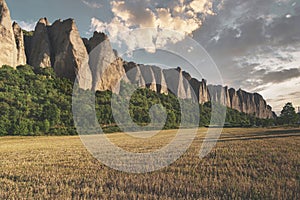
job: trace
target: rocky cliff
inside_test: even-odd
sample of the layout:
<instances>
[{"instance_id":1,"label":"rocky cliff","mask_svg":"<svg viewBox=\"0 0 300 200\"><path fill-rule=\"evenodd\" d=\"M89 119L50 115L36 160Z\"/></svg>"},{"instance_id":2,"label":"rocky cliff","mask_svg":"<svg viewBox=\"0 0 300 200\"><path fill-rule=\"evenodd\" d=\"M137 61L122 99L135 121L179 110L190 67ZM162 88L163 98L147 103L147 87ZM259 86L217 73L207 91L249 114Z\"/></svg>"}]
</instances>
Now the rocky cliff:
<instances>
[{"instance_id":1,"label":"rocky cliff","mask_svg":"<svg viewBox=\"0 0 300 200\"><path fill-rule=\"evenodd\" d=\"M189 82L189 80L185 78L186 73L183 72L179 66L178 68L174 69L169 69L163 70L165 78L169 91L176 95L178 97L182 99L191 99L192 97L192 93L191 88Z\"/></svg>"},{"instance_id":2,"label":"rocky cliff","mask_svg":"<svg viewBox=\"0 0 300 200\"><path fill-rule=\"evenodd\" d=\"M29 60L29 64L35 67L53 67L56 74L60 77L70 78L68 79L74 80L84 62L88 60L88 54L83 43L76 25L73 19L68 19L63 21L59 20L55 21L52 26L45 17L39 20L36 26L34 34L29 45L30 51L28 59Z\"/></svg>"},{"instance_id":3,"label":"rocky cliff","mask_svg":"<svg viewBox=\"0 0 300 200\"><path fill-rule=\"evenodd\" d=\"M25 46L24 41L24 37L23 32L20 26L15 22L13 24L13 28L14 36L16 47L16 65L21 65L26 64Z\"/></svg>"},{"instance_id":4,"label":"rocky cliff","mask_svg":"<svg viewBox=\"0 0 300 200\"><path fill-rule=\"evenodd\" d=\"M51 61L51 46L47 27L51 25L50 24L46 18L41 18L43 19L40 19L35 28L34 35L30 38L32 39L25 39L31 41L26 42L26 49L28 49L28 54L27 52L28 60L28 64L32 66L45 67L50 67L52 66Z\"/></svg>"},{"instance_id":5,"label":"rocky cliff","mask_svg":"<svg viewBox=\"0 0 300 200\"><path fill-rule=\"evenodd\" d=\"M1 51L0 60L0 67L4 64L10 65L14 67L18 65L27 63L35 67L53 67L55 72L59 77L63 77L73 80L77 77L82 88L97 91L101 91L110 90L118 94L120 88L118 84L120 80L131 83L143 88L148 88L158 93L166 94L171 93L182 99L192 99L202 104L210 101L217 102L238 111L254 115L260 118L273 118L274 114L261 95L256 93L252 94L242 90L228 89L228 87L208 85L204 78L200 81L194 78L188 73L184 71L179 67L172 69L162 69L156 66L152 66L123 61L112 48L111 44L107 36L102 33L95 32L90 39L81 38L76 25L73 19L61 20L57 20L51 25L46 18L41 18L35 28L33 36L24 36L20 27L15 23L11 22L9 10L4 0L0 0L0 47Z\"/></svg>"},{"instance_id":6,"label":"rocky cliff","mask_svg":"<svg viewBox=\"0 0 300 200\"><path fill-rule=\"evenodd\" d=\"M1 51L0 58L0 66L5 65L9 65L15 67L19 65L26 64L26 60L24 46L23 35L22 31L18 25L15 22L13 25L10 16L10 12L5 1L4 0L0 0L0 47Z\"/></svg>"},{"instance_id":7,"label":"rocky cliff","mask_svg":"<svg viewBox=\"0 0 300 200\"><path fill-rule=\"evenodd\" d=\"M228 87L218 86L214 86L210 85L209 87L208 85L208 90L210 101L218 102L219 103L233 109L249 114L254 115L259 118L274 118L275 116L274 112L272 112L272 108L268 105L261 95L260 95L256 93L252 94L247 92L240 89L237 92L234 88L228 89Z\"/></svg>"},{"instance_id":8,"label":"rocky cliff","mask_svg":"<svg viewBox=\"0 0 300 200\"><path fill-rule=\"evenodd\" d=\"M91 39L83 38L83 41L85 45L88 52L89 53L96 47L101 43L108 39L107 35L103 34L105 33L94 32L93 37L89 38Z\"/></svg>"},{"instance_id":9,"label":"rocky cliff","mask_svg":"<svg viewBox=\"0 0 300 200\"><path fill-rule=\"evenodd\" d=\"M79 32L75 23L73 19L68 19L63 21L59 20L55 21L53 25L48 27L49 38L51 45L51 65L58 76L68 78L74 80L79 69L83 64L84 62L88 60L88 54L85 48L85 46L80 36Z\"/></svg>"},{"instance_id":10,"label":"rocky cliff","mask_svg":"<svg viewBox=\"0 0 300 200\"><path fill-rule=\"evenodd\" d=\"M124 62L123 64L126 74L127 79L131 82L129 83L135 84L142 88L148 88L158 93L164 94L168 94L168 88L164 73L164 70L156 66L151 66L139 64L137 64L133 62Z\"/></svg>"},{"instance_id":11,"label":"rocky cliff","mask_svg":"<svg viewBox=\"0 0 300 200\"><path fill-rule=\"evenodd\" d=\"M274 112L272 112L272 108L268 105L261 95L249 93L240 89L237 92L234 88L229 89L220 85L207 85L207 81L203 79L200 81L192 77L186 72L182 71L180 67L172 69L167 69L163 70L157 67L153 71L153 66L138 65L138 64L131 62L125 62L124 66L127 76L131 83L140 86L138 87L148 88L156 92L163 93L172 93L182 99L192 99L199 102L201 104L208 102L216 102L233 109L249 114L254 115L259 118L274 118L275 116Z\"/></svg>"},{"instance_id":12,"label":"rocky cliff","mask_svg":"<svg viewBox=\"0 0 300 200\"><path fill-rule=\"evenodd\" d=\"M112 48L109 40L106 36L102 38L103 34L95 33L94 32L94 36L89 40L85 41L86 48L89 53L89 66L92 73L92 90L97 91L104 91L109 90L118 93L119 91L119 81L124 78L127 80L126 77L125 70L123 66L123 59L116 57L115 53Z\"/></svg>"}]
</instances>

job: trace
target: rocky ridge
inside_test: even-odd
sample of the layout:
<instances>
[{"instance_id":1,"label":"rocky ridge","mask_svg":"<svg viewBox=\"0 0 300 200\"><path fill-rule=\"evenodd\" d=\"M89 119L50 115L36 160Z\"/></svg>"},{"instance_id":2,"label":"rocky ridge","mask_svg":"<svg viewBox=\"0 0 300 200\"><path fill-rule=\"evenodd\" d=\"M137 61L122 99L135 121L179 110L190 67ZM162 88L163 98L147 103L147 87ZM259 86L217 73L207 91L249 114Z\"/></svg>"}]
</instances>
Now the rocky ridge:
<instances>
[{"instance_id":1,"label":"rocky ridge","mask_svg":"<svg viewBox=\"0 0 300 200\"><path fill-rule=\"evenodd\" d=\"M261 95L257 93L249 93L241 89L237 90L219 85L207 85L207 81L203 79L200 81L191 77L186 71L182 71L180 67L172 69L161 70L162 79L158 79L153 75L152 66L139 65L132 62L128 63L126 61L124 65L128 79L131 83L136 84L140 87L148 88L156 92L163 93L172 93L182 99L192 99L202 104L209 102L215 102L236 110L249 114L254 115L259 118L273 118L276 116L271 107L269 106ZM161 86L165 86L163 90L159 89ZM146 74L141 72L147 70ZM159 80L165 80L162 82Z\"/></svg>"}]
</instances>

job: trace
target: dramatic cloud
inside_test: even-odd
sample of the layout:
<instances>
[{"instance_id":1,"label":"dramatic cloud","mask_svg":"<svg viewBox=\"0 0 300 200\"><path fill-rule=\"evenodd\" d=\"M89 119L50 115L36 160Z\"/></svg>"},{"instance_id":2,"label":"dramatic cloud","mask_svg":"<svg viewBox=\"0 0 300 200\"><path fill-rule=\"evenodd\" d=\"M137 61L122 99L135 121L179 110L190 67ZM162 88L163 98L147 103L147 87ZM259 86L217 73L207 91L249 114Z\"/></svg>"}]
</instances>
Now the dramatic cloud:
<instances>
[{"instance_id":1,"label":"dramatic cloud","mask_svg":"<svg viewBox=\"0 0 300 200\"><path fill-rule=\"evenodd\" d=\"M192 32L200 28L203 20L209 15L214 15L212 0L199 0L187 1L181 0L173 1L169 0L165 1L152 0L152 1L137 0L123 1L121 0L111 1L112 12L114 16L112 20L108 23L105 23L95 18L92 18L91 25L91 31L95 30L105 32L110 36L112 42L124 42L129 48L129 50L143 46L145 42L150 45L153 52L158 45L152 41L160 41L160 45L166 44L171 41L176 42L182 40L184 36L191 35ZM145 31L150 30L148 33L141 33L142 35L137 38L132 38L128 32L137 28L154 28L152 29L144 29ZM172 35L162 37L158 40L156 39L160 29L166 29L178 32L178 34L170 34ZM123 35L123 39L119 37Z\"/></svg>"},{"instance_id":2,"label":"dramatic cloud","mask_svg":"<svg viewBox=\"0 0 300 200\"><path fill-rule=\"evenodd\" d=\"M262 78L263 82L266 83L279 83L284 82L291 79L295 78L300 77L300 69L296 68L292 68L294 69L286 69L281 71L273 72L266 73Z\"/></svg>"},{"instance_id":3,"label":"dramatic cloud","mask_svg":"<svg viewBox=\"0 0 300 200\"><path fill-rule=\"evenodd\" d=\"M81 2L85 4L87 6L94 9L98 9L104 6L101 4L101 3L93 1L85 0L81 0Z\"/></svg>"}]
</instances>

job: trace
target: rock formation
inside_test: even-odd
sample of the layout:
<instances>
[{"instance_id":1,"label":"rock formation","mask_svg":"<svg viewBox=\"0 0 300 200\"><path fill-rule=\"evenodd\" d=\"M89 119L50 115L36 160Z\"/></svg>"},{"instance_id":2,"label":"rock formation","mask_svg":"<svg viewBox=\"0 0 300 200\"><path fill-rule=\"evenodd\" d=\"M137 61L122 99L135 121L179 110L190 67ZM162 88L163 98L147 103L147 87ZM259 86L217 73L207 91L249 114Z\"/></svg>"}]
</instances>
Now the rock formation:
<instances>
[{"instance_id":1,"label":"rock formation","mask_svg":"<svg viewBox=\"0 0 300 200\"><path fill-rule=\"evenodd\" d=\"M198 100L200 104L202 104L206 102L210 101L207 85L206 80L202 79L202 81L201 82L194 78L191 78L190 83L191 86L196 96L196 100Z\"/></svg>"},{"instance_id":2,"label":"rock formation","mask_svg":"<svg viewBox=\"0 0 300 200\"><path fill-rule=\"evenodd\" d=\"M140 87L148 88L159 93L165 93L170 92L182 99L192 99L199 102L201 104L211 101L216 102L227 107L249 114L254 115L259 118L274 118L274 114L271 107L267 105L266 101L264 100L262 96L256 93L252 94L241 90L229 89L220 85L207 85L207 81L203 79L201 82L196 79L191 77L188 73L181 70L181 68L167 69L163 70L157 67L140 65L132 62L125 62L124 66L127 76L131 83L138 85ZM162 89L161 85L167 86Z\"/></svg>"},{"instance_id":3,"label":"rock formation","mask_svg":"<svg viewBox=\"0 0 300 200\"><path fill-rule=\"evenodd\" d=\"M151 90L155 92L158 92L157 87L156 79L153 71L151 67L150 66L140 65L139 66L141 73L142 76L145 82L145 86Z\"/></svg>"},{"instance_id":4,"label":"rock formation","mask_svg":"<svg viewBox=\"0 0 300 200\"><path fill-rule=\"evenodd\" d=\"M140 68L136 63L132 62L124 62L124 67L126 74L127 78L129 79L130 83L137 85L137 86L142 88L146 88L145 80L144 79L141 72Z\"/></svg>"},{"instance_id":5,"label":"rock formation","mask_svg":"<svg viewBox=\"0 0 300 200\"><path fill-rule=\"evenodd\" d=\"M237 111L242 112L242 103L240 98L236 90L232 88L230 89L229 90L230 106L230 107L236 109L234 110L239 110Z\"/></svg>"},{"instance_id":6,"label":"rock formation","mask_svg":"<svg viewBox=\"0 0 300 200\"><path fill-rule=\"evenodd\" d=\"M185 77L180 67L179 67L175 69L169 69L163 70L165 78L168 88L169 92L173 93L175 95L179 98L184 99L189 99L192 97L191 92L191 88L189 82Z\"/></svg>"},{"instance_id":7,"label":"rock formation","mask_svg":"<svg viewBox=\"0 0 300 200\"><path fill-rule=\"evenodd\" d=\"M10 12L5 1L4 0L0 0L0 47L1 51L0 60L0 67L3 65L8 65L14 67L18 65L26 64L26 61L24 49L23 35L22 31L16 23L14 23L14 27L12 27L12 22L10 16Z\"/></svg>"},{"instance_id":8,"label":"rock formation","mask_svg":"<svg viewBox=\"0 0 300 200\"><path fill-rule=\"evenodd\" d=\"M31 45L33 36L29 35L24 35L24 40L25 52L27 63L28 65L29 63L29 62L31 51Z\"/></svg>"},{"instance_id":9,"label":"rock formation","mask_svg":"<svg viewBox=\"0 0 300 200\"><path fill-rule=\"evenodd\" d=\"M30 51L28 60L28 64L32 66L39 67L50 67L52 66L51 61L51 46L47 28L50 24L46 18L41 18L43 19L40 19L35 28L34 34L30 42Z\"/></svg>"},{"instance_id":10,"label":"rock formation","mask_svg":"<svg viewBox=\"0 0 300 200\"><path fill-rule=\"evenodd\" d=\"M156 66L150 66L154 74L156 85L156 91L161 94L168 94L168 89L164 74L162 69Z\"/></svg>"},{"instance_id":11,"label":"rock formation","mask_svg":"<svg viewBox=\"0 0 300 200\"><path fill-rule=\"evenodd\" d=\"M125 70L123 66L123 61L121 58L117 58L111 46L111 44L107 37L105 37L105 40L99 39L98 34L94 34L95 39L92 38L89 40L90 42L87 48L90 48L89 60L89 64L92 74L92 90L96 91L101 90L99 91L104 91L109 90L118 93L119 91L119 84L122 79L126 81L128 80L125 74Z\"/></svg>"},{"instance_id":12,"label":"rock formation","mask_svg":"<svg viewBox=\"0 0 300 200\"><path fill-rule=\"evenodd\" d=\"M105 33L100 33L95 31L93 35L94 36L89 39L83 38L83 41L85 45L88 52L89 53L96 47L101 43L108 39L107 35L103 34Z\"/></svg>"},{"instance_id":13,"label":"rock formation","mask_svg":"<svg viewBox=\"0 0 300 200\"><path fill-rule=\"evenodd\" d=\"M222 105L229 107L231 106L229 94L228 87L224 87L220 85L214 86L216 85L209 85L208 88L208 92L210 97L210 101L217 102L221 104Z\"/></svg>"},{"instance_id":14,"label":"rock formation","mask_svg":"<svg viewBox=\"0 0 300 200\"><path fill-rule=\"evenodd\" d=\"M168 94L170 92L182 99L192 99L202 104L210 101L219 103L227 107L249 114L254 115L259 118L274 118L274 114L271 107L267 105L266 101L264 100L262 96L256 93L252 94L241 90L229 89L220 85L207 85L207 81L203 79L201 82L196 79L191 77L188 73L181 70L181 68L167 69L162 70L158 67L152 66L141 65L131 62L124 62L125 71L128 78L131 83L143 88L148 88L155 92Z\"/></svg>"},{"instance_id":15,"label":"rock formation","mask_svg":"<svg viewBox=\"0 0 300 200\"><path fill-rule=\"evenodd\" d=\"M125 75L125 71L122 59L117 58L106 35L102 33L95 32L92 38L88 39L83 39L81 38L75 23L73 19L63 20L65 21L57 20L51 26L46 18L41 18L37 24L32 38L27 37L26 39L27 47L30 48L29 53L29 64L35 67L53 67L58 76L74 80L77 75L80 83L84 88L96 90L113 90L118 87L117 84L118 80Z\"/></svg>"},{"instance_id":16,"label":"rock formation","mask_svg":"<svg viewBox=\"0 0 300 200\"><path fill-rule=\"evenodd\" d=\"M74 81L79 71L85 71L79 69L88 63L89 57L87 51L78 31L77 27L73 19L68 19L63 21L59 20L55 21L53 25L51 25L46 18L41 18L37 24L35 28L34 34L32 38L26 37L26 48L31 49L27 51L28 59L28 64L29 64L35 67L53 67L56 74L60 77L67 78Z\"/></svg>"},{"instance_id":17,"label":"rock formation","mask_svg":"<svg viewBox=\"0 0 300 200\"><path fill-rule=\"evenodd\" d=\"M26 64L26 60L25 49L24 39L23 32L20 26L15 22L13 24L13 29L14 35L16 46L17 51L16 58L16 65L21 65Z\"/></svg>"},{"instance_id":18,"label":"rock formation","mask_svg":"<svg viewBox=\"0 0 300 200\"><path fill-rule=\"evenodd\" d=\"M59 20L55 21L53 25L48 27L48 31L49 37L51 44L51 60L52 66L54 70L59 77L64 77L69 79L74 80L79 69L83 64L84 62L88 60L88 54L85 48L85 46L80 36L79 32L75 23L73 19L68 19L63 21Z\"/></svg>"},{"instance_id":19,"label":"rock formation","mask_svg":"<svg viewBox=\"0 0 300 200\"><path fill-rule=\"evenodd\" d=\"M218 86L218 89L215 88L217 86L209 86L209 90L210 96L212 101L215 101L227 106L240 112L243 112L249 114L254 115L259 118L274 118L274 114L271 107L267 105L266 101L264 100L262 96L256 93L252 94L247 92L240 89L237 91L234 89L229 89L229 91L227 87Z\"/></svg>"},{"instance_id":20,"label":"rock formation","mask_svg":"<svg viewBox=\"0 0 300 200\"><path fill-rule=\"evenodd\" d=\"M15 52L16 48L14 36L12 28L12 23L10 17L10 13L5 1L4 0L0 0L0 47L1 51L0 60L0 66L5 65L3 64L9 65L15 67L16 62L15 58L16 54Z\"/></svg>"}]
</instances>

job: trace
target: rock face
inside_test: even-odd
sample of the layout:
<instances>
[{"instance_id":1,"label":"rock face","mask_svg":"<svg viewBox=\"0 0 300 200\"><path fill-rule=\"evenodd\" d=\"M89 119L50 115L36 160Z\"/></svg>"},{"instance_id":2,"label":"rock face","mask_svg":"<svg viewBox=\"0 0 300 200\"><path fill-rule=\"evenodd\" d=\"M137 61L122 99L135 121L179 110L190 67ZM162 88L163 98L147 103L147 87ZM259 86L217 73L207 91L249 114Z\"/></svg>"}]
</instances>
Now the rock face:
<instances>
[{"instance_id":1,"label":"rock face","mask_svg":"<svg viewBox=\"0 0 300 200\"><path fill-rule=\"evenodd\" d=\"M142 88L146 88L146 84L141 72L139 65L135 64L137 63L129 62L124 62L124 67L126 75L130 83L137 85L137 86Z\"/></svg>"},{"instance_id":2,"label":"rock face","mask_svg":"<svg viewBox=\"0 0 300 200\"><path fill-rule=\"evenodd\" d=\"M53 25L48 28L49 37L51 44L52 49L51 50L51 60L52 66L54 70L59 77L64 77L69 79L74 80L79 69L83 64L84 62L88 60L88 55L76 25L73 19L68 19L63 21L59 20L55 21Z\"/></svg>"},{"instance_id":3,"label":"rock face","mask_svg":"<svg viewBox=\"0 0 300 200\"><path fill-rule=\"evenodd\" d=\"M231 106L229 94L228 87L224 87L219 85L218 86L210 85L208 87L208 92L210 95L210 101L217 102L221 104L222 105L229 107Z\"/></svg>"},{"instance_id":4,"label":"rock face","mask_svg":"<svg viewBox=\"0 0 300 200\"><path fill-rule=\"evenodd\" d=\"M12 23L10 17L10 13L5 1L4 0L0 0L0 47L1 51L0 60L0 66L5 65L3 64L9 65L15 67L16 63L16 48L14 36L12 28Z\"/></svg>"},{"instance_id":5,"label":"rock face","mask_svg":"<svg viewBox=\"0 0 300 200\"><path fill-rule=\"evenodd\" d=\"M155 76L153 71L151 67L150 66L140 65L139 66L141 73L142 76L145 82L145 86L151 90L155 92L159 91L157 89L157 85Z\"/></svg>"},{"instance_id":6,"label":"rock face","mask_svg":"<svg viewBox=\"0 0 300 200\"><path fill-rule=\"evenodd\" d=\"M168 89L164 74L162 69L156 66L150 66L154 74L156 85L156 91L161 94L168 94Z\"/></svg>"},{"instance_id":7,"label":"rock face","mask_svg":"<svg viewBox=\"0 0 300 200\"><path fill-rule=\"evenodd\" d=\"M233 109L240 111L238 112L242 112L242 103L236 90L232 88L230 89L229 90L230 106L231 108L235 108Z\"/></svg>"},{"instance_id":8,"label":"rock face","mask_svg":"<svg viewBox=\"0 0 300 200\"><path fill-rule=\"evenodd\" d=\"M75 23L73 19L68 19L63 21L59 20L55 21L52 26L45 17L39 20L36 26L34 34L27 45L30 46L29 57L29 64L35 67L53 67L56 74L60 77L67 78L71 80L75 80L76 76L80 70L80 67L85 65L88 61L88 54L84 44L80 36L79 32Z\"/></svg>"},{"instance_id":9,"label":"rock face","mask_svg":"<svg viewBox=\"0 0 300 200\"><path fill-rule=\"evenodd\" d=\"M141 65L131 62L124 62L124 66L126 74L130 82L131 83L143 88L148 88L155 92L167 94L168 93L172 93L182 99L192 99L202 104L210 101L219 103L227 107L249 114L254 115L259 118L274 118L274 114L271 107L267 105L266 101L264 100L262 96L256 93L252 94L241 90L229 89L220 85L207 85L207 81L203 79L200 81L191 77L188 73L181 70L181 68L167 69L163 70L158 67Z\"/></svg>"},{"instance_id":10,"label":"rock face","mask_svg":"<svg viewBox=\"0 0 300 200\"><path fill-rule=\"evenodd\" d=\"M241 90L229 89L220 85L207 85L207 81L203 79L200 81L191 77L188 73L181 70L181 68L167 69L163 70L158 67L141 65L131 62L125 62L124 66L127 76L131 83L143 88L148 88L159 93L172 93L182 99L192 99L202 104L210 101L219 103L227 107L249 114L253 115L259 118L274 118L274 114L271 107L267 105L266 101L264 100L262 96L256 93L252 94Z\"/></svg>"},{"instance_id":11,"label":"rock face","mask_svg":"<svg viewBox=\"0 0 300 200\"><path fill-rule=\"evenodd\" d=\"M174 69L169 69L163 70L165 78L168 88L169 92L173 93L174 94L179 98L184 99L190 99L192 98L191 87L189 83L189 80L185 78L186 73L185 75L179 66L178 68Z\"/></svg>"},{"instance_id":12,"label":"rock face","mask_svg":"<svg viewBox=\"0 0 300 200\"><path fill-rule=\"evenodd\" d=\"M93 37L92 37L89 39L83 38L83 41L85 45L88 52L89 53L96 47L101 43L106 40L108 40L107 34L106 36L104 33L94 32Z\"/></svg>"},{"instance_id":13,"label":"rock face","mask_svg":"<svg viewBox=\"0 0 300 200\"><path fill-rule=\"evenodd\" d=\"M43 67L43 68L52 66L51 61L51 46L49 37L48 32L48 26L51 26L46 18L41 18L43 19L40 19L35 28L35 32L30 42L29 40L30 49L31 49L29 54L28 64L35 67Z\"/></svg>"},{"instance_id":14,"label":"rock face","mask_svg":"<svg viewBox=\"0 0 300 200\"><path fill-rule=\"evenodd\" d=\"M27 62L29 65L29 61L31 52L31 45L33 36L29 35L24 35L24 39L25 53Z\"/></svg>"},{"instance_id":15,"label":"rock face","mask_svg":"<svg viewBox=\"0 0 300 200\"><path fill-rule=\"evenodd\" d=\"M211 100L212 101L218 102L231 108L240 111L238 112L242 112L253 115L259 118L274 118L274 114L271 107L267 105L266 101L264 100L262 96L256 93L252 94L247 92L240 89L237 91L234 89L228 89L227 87L217 86L209 86L209 92Z\"/></svg>"},{"instance_id":16,"label":"rock face","mask_svg":"<svg viewBox=\"0 0 300 200\"><path fill-rule=\"evenodd\" d=\"M82 39L73 19L63 20L65 21L57 20L51 26L46 18L43 18L37 23L33 37L25 37L27 51L28 61L29 64L35 67L52 67L58 76L74 80L77 76L83 88L97 90L114 90L115 86L119 79L125 75L125 71L122 60L116 56L106 35L102 33L95 32L93 37L89 39Z\"/></svg>"},{"instance_id":17,"label":"rock face","mask_svg":"<svg viewBox=\"0 0 300 200\"><path fill-rule=\"evenodd\" d=\"M121 58L117 58L111 46L111 44L107 37L105 37L105 40L99 39L99 34L94 34L95 39L91 38L87 49L90 48L89 60L89 64L92 74L92 90L97 91L104 91L109 90L118 93L120 88L119 86L119 82L123 77L126 82L127 78L125 74L125 70L123 66L123 61Z\"/></svg>"},{"instance_id":18,"label":"rock face","mask_svg":"<svg viewBox=\"0 0 300 200\"><path fill-rule=\"evenodd\" d=\"M13 24L13 29L16 46L17 51L16 64L17 65L22 65L26 64L26 60L25 49L24 39L23 32L20 26L15 22Z\"/></svg>"},{"instance_id":19,"label":"rock face","mask_svg":"<svg viewBox=\"0 0 300 200\"><path fill-rule=\"evenodd\" d=\"M0 67L3 65L8 65L14 67L18 66L16 65L26 64L26 59L24 49L23 33L19 26L18 26L15 22L12 28L12 22L10 16L10 12L5 1L4 0L0 0L0 47L1 51L0 60Z\"/></svg>"},{"instance_id":20,"label":"rock face","mask_svg":"<svg viewBox=\"0 0 300 200\"><path fill-rule=\"evenodd\" d=\"M206 80L202 79L202 81L201 82L194 78L193 77L190 81L190 84L196 96L196 100L198 100L200 104L204 104L206 102L210 101L207 85Z\"/></svg>"},{"instance_id":21,"label":"rock face","mask_svg":"<svg viewBox=\"0 0 300 200\"><path fill-rule=\"evenodd\" d=\"M73 19L63 20L65 21L57 20L51 26L46 18L41 18L37 24L34 34L32 38L27 38L28 43L30 43L27 47L31 49L29 52L29 64L35 67L53 67L58 76L73 80L78 77L80 85L87 89L100 90L113 90L119 79L125 75L125 70L123 66L123 61L119 58L117 58L106 35L102 33L95 32L93 37L89 39L82 39Z\"/></svg>"}]
</instances>

